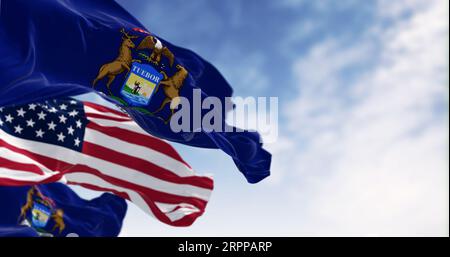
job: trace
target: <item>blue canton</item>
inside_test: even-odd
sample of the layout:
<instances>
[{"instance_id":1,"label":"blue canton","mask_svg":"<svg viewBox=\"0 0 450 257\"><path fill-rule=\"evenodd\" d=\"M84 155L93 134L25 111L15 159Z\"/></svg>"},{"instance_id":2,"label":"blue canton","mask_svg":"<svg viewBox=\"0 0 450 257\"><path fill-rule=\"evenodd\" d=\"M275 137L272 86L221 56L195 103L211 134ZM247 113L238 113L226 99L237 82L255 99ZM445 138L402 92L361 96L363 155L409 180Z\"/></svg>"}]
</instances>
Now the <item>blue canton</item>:
<instances>
[{"instance_id":1,"label":"blue canton","mask_svg":"<svg viewBox=\"0 0 450 257\"><path fill-rule=\"evenodd\" d=\"M85 114L82 102L69 98L61 99L35 103L31 103L26 105L16 106L0 107L0 128L7 133L20 138L61 146L81 152L85 130L88 121Z\"/></svg>"}]
</instances>

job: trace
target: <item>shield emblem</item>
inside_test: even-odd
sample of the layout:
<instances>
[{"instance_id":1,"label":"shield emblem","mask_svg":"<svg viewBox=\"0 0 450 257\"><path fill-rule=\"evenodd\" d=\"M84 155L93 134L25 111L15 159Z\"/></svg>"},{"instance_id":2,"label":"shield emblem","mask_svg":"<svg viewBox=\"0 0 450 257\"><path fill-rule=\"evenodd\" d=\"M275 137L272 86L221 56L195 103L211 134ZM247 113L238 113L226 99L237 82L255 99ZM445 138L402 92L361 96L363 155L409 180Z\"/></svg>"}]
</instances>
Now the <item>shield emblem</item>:
<instances>
[{"instance_id":1,"label":"shield emblem","mask_svg":"<svg viewBox=\"0 0 450 257\"><path fill-rule=\"evenodd\" d=\"M163 78L163 75L158 72L150 65L133 62L129 73L121 90L121 94L128 104L135 106L143 106L148 104L152 96Z\"/></svg>"},{"instance_id":2,"label":"shield emblem","mask_svg":"<svg viewBox=\"0 0 450 257\"><path fill-rule=\"evenodd\" d=\"M33 208L31 212L32 216L32 223L34 227L41 228L45 227L51 215L51 210L49 207L39 203L35 202L33 205Z\"/></svg>"}]
</instances>

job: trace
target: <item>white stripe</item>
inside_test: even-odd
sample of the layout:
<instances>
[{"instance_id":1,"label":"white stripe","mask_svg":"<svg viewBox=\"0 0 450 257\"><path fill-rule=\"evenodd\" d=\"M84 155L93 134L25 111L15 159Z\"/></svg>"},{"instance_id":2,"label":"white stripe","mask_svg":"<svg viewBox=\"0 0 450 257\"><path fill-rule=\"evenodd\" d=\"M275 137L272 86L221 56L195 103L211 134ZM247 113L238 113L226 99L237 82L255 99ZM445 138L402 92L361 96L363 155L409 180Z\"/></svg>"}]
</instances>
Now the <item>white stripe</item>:
<instances>
[{"instance_id":1,"label":"white stripe","mask_svg":"<svg viewBox=\"0 0 450 257\"><path fill-rule=\"evenodd\" d=\"M57 173L41 175L28 171L23 171L0 167L0 178L5 178L18 181L22 181L39 182L44 180L55 175Z\"/></svg>"},{"instance_id":2,"label":"white stripe","mask_svg":"<svg viewBox=\"0 0 450 257\"><path fill-rule=\"evenodd\" d=\"M167 217L173 222L182 218L187 215L201 211L198 208L190 204L186 203L174 204L170 204L157 202L155 203L162 212L164 212ZM174 211L173 210L178 207L182 207L178 209Z\"/></svg>"},{"instance_id":3,"label":"white stripe","mask_svg":"<svg viewBox=\"0 0 450 257\"><path fill-rule=\"evenodd\" d=\"M111 190L108 192L116 191L125 193L129 196L131 201L139 207L145 212L153 216L154 215L143 198L139 194L132 190L124 188L125 187L116 186L94 175L86 173L81 173L82 169L80 172L66 174L64 181L67 181L81 183L94 185ZM24 182L38 183L49 178L50 177L57 174L53 172L45 175L40 175L32 172L16 170L0 167L0 178L5 178L17 181ZM177 220L188 214L193 213L192 208L182 208L185 212L178 210L172 213L168 213L178 205L159 203L157 205L164 214L172 221ZM7 157L14 155L21 155L13 152L9 152ZM13 160L18 158L7 158ZM179 204L184 206L189 204Z\"/></svg>"},{"instance_id":4,"label":"white stripe","mask_svg":"<svg viewBox=\"0 0 450 257\"><path fill-rule=\"evenodd\" d=\"M73 182L89 184L97 186L104 188L112 189L110 192L113 190L126 193L129 197L131 201L139 207L146 213L154 217L153 213L145 201L138 193L133 190L112 184L94 175L86 173L69 173L64 176L69 182Z\"/></svg>"},{"instance_id":5,"label":"white stripe","mask_svg":"<svg viewBox=\"0 0 450 257\"><path fill-rule=\"evenodd\" d=\"M115 121L104 119L89 117L89 120L98 124L99 125L107 127L116 127L131 131L147 136L151 136L150 134L145 131L141 128L133 121Z\"/></svg>"},{"instance_id":6,"label":"white stripe","mask_svg":"<svg viewBox=\"0 0 450 257\"><path fill-rule=\"evenodd\" d=\"M110 136L102 133L96 130L86 128L85 141L93 142L104 147L112 149L120 149L121 152L128 154L149 162L153 163L158 166L166 169L171 171L180 177L184 177L195 176L193 170L188 167L183 163L176 160L171 157L149 148L138 145L128 143L128 142Z\"/></svg>"},{"instance_id":7,"label":"white stripe","mask_svg":"<svg viewBox=\"0 0 450 257\"><path fill-rule=\"evenodd\" d=\"M94 114L98 114L111 117L114 118L126 119L130 121L132 121L133 120L128 117L126 117L114 114L115 113L99 111L89 106L85 105L84 106L85 113L89 114L90 113Z\"/></svg>"},{"instance_id":8,"label":"white stripe","mask_svg":"<svg viewBox=\"0 0 450 257\"><path fill-rule=\"evenodd\" d=\"M43 173L48 174L52 174L56 172L51 170L50 170L40 163L22 154L13 151L9 149L4 147L0 147L0 156L11 161L27 164L32 164L38 166Z\"/></svg>"},{"instance_id":9,"label":"white stripe","mask_svg":"<svg viewBox=\"0 0 450 257\"><path fill-rule=\"evenodd\" d=\"M103 174L123 180L131 183L158 191L180 196L193 197L207 201L211 193L211 190L189 185L172 183L151 176L127 167L119 165L109 162L62 147L44 143L18 138L10 135L0 130L1 138L11 144L19 146L29 150L34 149L38 149L41 155L66 162L86 165L98 170Z\"/></svg>"},{"instance_id":10,"label":"white stripe","mask_svg":"<svg viewBox=\"0 0 450 257\"><path fill-rule=\"evenodd\" d=\"M114 185L94 175L80 172L81 173L68 173L65 177L65 181L95 185L104 188L111 190L107 192L112 192L113 190L126 193L130 198L130 200L144 211L152 216L155 216L143 198L139 194L132 190L122 187ZM199 211L199 209L189 204L183 203L178 205L174 204L155 203L162 213L168 217L172 222L180 219L185 216ZM17 181L26 182L38 183L56 174L57 173L52 174L40 175L27 171L14 170L6 168L0 168L0 178L5 178ZM177 206L181 206L182 207L172 212Z\"/></svg>"},{"instance_id":11,"label":"white stripe","mask_svg":"<svg viewBox=\"0 0 450 257\"><path fill-rule=\"evenodd\" d=\"M146 213L156 218L155 215L141 195L132 190L122 187L114 185L98 177L91 174L85 173L70 173L66 175L67 181L72 182L88 184L95 185L107 189L111 189L108 192L116 191L126 193L129 197L132 202L140 208ZM163 215L167 217L173 222L193 213L201 211L199 209L192 205L186 203L174 204L169 204L157 202L154 202ZM171 211L178 206L182 207L175 211Z\"/></svg>"},{"instance_id":12,"label":"white stripe","mask_svg":"<svg viewBox=\"0 0 450 257\"><path fill-rule=\"evenodd\" d=\"M25 155L13 151L4 147L0 147L0 156L11 161L17 162L25 164L31 164L36 166L46 175L33 174L36 175L36 179L31 179L34 181L39 181L47 179L47 178L60 173L58 169L54 171L50 169L49 169L43 165L41 163L34 160ZM63 175L58 182L65 183L65 178ZM44 176L44 178L43 179L40 177Z\"/></svg>"}]
</instances>

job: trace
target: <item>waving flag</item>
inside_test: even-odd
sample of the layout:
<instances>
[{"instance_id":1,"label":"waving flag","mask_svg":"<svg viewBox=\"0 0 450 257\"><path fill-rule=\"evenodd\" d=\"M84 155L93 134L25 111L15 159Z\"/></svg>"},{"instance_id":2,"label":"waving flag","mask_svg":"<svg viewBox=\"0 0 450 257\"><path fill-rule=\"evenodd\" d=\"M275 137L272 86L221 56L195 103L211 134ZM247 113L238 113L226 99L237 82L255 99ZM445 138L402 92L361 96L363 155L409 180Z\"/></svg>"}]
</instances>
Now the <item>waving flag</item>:
<instances>
[{"instance_id":1,"label":"waving flag","mask_svg":"<svg viewBox=\"0 0 450 257\"><path fill-rule=\"evenodd\" d=\"M135 121L146 131L161 138L193 146L208 148L219 148L232 157L238 168L250 183L255 183L270 175L271 155L263 149L259 134L247 131L237 131L225 124L225 114L230 108L225 98L232 96L232 89L216 68L193 52L173 45L148 30L114 1L96 0L57 1L34 0L2 0L1 4L0 29L0 106L5 106L76 95L97 90L126 110ZM195 115L201 122L210 110L202 108L195 104L196 94L194 89L200 89L198 96L200 101L210 97L217 97L221 102L219 113L213 120L216 125L212 132L200 122L196 122ZM190 130L181 132L175 131L170 126L176 106L180 102L179 97L183 97L190 102Z\"/></svg>"},{"instance_id":2,"label":"waving flag","mask_svg":"<svg viewBox=\"0 0 450 257\"><path fill-rule=\"evenodd\" d=\"M110 192L129 200L160 221L175 226L188 226L203 213L213 188L212 178L196 175L191 168L168 143L149 135L143 130L127 115L104 105L67 98L60 98L46 101L0 108L0 185L16 186L25 185L33 185L58 181L64 177L69 184L78 185L95 190Z\"/></svg>"},{"instance_id":3,"label":"waving flag","mask_svg":"<svg viewBox=\"0 0 450 257\"><path fill-rule=\"evenodd\" d=\"M125 200L112 194L106 193L91 200L85 200L81 198L66 185L59 183L44 184L46 185L14 187L0 187L0 205L3 209L0 213L0 236L42 236L51 237L84 236L117 236L121 230L122 222L126 214L127 206Z\"/></svg>"},{"instance_id":4,"label":"waving flag","mask_svg":"<svg viewBox=\"0 0 450 257\"><path fill-rule=\"evenodd\" d=\"M8 226L0 226L0 237L38 237L39 235L36 230L28 226L22 225L12 225Z\"/></svg>"}]
</instances>

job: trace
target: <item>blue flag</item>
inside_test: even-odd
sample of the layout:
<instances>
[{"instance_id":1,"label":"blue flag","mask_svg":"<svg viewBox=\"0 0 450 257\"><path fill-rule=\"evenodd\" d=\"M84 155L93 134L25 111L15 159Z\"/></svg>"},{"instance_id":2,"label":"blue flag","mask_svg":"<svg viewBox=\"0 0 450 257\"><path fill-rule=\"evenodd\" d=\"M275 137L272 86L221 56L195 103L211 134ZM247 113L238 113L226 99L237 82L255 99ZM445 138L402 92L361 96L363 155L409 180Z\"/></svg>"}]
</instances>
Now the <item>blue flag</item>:
<instances>
[{"instance_id":1,"label":"blue flag","mask_svg":"<svg viewBox=\"0 0 450 257\"><path fill-rule=\"evenodd\" d=\"M39 235L37 231L31 227L24 225L0 225L0 237L39 237Z\"/></svg>"},{"instance_id":2,"label":"blue flag","mask_svg":"<svg viewBox=\"0 0 450 257\"><path fill-rule=\"evenodd\" d=\"M148 132L158 137L193 146L207 148L219 148L232 157L238 168L250 183L255 183L270 175L271 154L264 150L258 133L247 131L236 131L225 123L225 113L230 110L226 98L232 96L232 89L216 68L193 52L173 45L149 31L114 1L96 0L56 1L34 0L2 0L1 5L0 30L0 106L26 103L96 91L102 92L104 97L126 110L139 125ZM194 105L189 109L190 131L173 131L170 125L179 97L186 98L192 105L197 97L201 100L213 96L221 100L220 117L210 119L216 123L215 130L206 129L194 120L197 111L200 119L204 118L209 110L197 110Z\"/></svg>"},{"instance_id":3,"label":"blue flag","mask_svg":"<svg viewBox=\"0 0 450 257\"><path fill-rule=\"evenodd\" d=\"M121 230L122 222L125 216L127 208L126 202L121 198L111 194L105 193L98 197L91 200L85 200L81 198L67 186L61 183L53 183L43 185L33 186L11 187L0 187L0 236L13 236L17 237L26 236L48 236L55 237L78 236L106 236L110 237L117 236Z\"/></svg>"}]
</instances>

